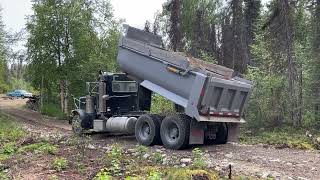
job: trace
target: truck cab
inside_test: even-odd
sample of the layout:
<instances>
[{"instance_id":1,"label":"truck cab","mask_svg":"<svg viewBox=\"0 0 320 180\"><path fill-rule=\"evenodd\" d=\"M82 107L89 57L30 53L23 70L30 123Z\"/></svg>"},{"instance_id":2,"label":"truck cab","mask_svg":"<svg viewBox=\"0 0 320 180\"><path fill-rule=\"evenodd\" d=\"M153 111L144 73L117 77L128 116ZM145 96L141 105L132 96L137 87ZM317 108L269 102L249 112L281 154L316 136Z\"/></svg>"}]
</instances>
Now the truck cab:
<instances>
[{"instance_id":1,"label":"truck cab","mask_svg":"<svg viewBox=\"0 0 320 180\"><path fill-rule=\"evenodd\" d=\"M118 73L100 72L99 77L97 82L86 82L87 87L88 95L84 97L79 98L78 102L80 102L74 106L78 107L72 111L73 118L77 118L81 119L81 123L77 126L79 129L75 131L81 133L85 130L99 131L103 131L103 127L96 127L94 130L94 120L101 119L106 119L113 117L124 117L122 116L139 117L142 113L143 115L146 111L150 111L151 101L151 91L150 91L143 87L123 73ZM72 120L69 122L72 123Z\"/></svg>"}]
</instances>

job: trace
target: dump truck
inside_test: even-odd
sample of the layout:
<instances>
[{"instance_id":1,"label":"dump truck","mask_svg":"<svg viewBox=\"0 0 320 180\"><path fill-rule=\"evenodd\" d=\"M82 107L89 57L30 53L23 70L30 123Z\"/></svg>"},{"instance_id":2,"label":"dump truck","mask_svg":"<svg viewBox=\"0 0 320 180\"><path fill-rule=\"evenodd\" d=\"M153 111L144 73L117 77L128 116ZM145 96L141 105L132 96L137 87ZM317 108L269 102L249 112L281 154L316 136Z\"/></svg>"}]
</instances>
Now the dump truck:
<instances>
[{"instance_id":1,"label":"dump truck","mask_svg":"<svg viewBox=\"0 0 320 180\"><path fill-rule=\"evenodd\" d=\"M87 82L87 88L88 94L84 97L78 99L77 108L72 111L72 118L70 122L74 133L79 134L86 132L98 132L134 135L139 143L146 146L161 145L169 149L183 149L190 145L203 144L222 144L237 141L239 133L239 125L244 122L243 113L249 97L252 86L252 82L236 76L233 70L222 66L207 62L179 52L172 52L163 48L162 37L133 27L127 26L119 41L117 61L122 73L100 72L98 80L94 82ZM153 94L160 95L174 104L176 112L167 114L150 114Z\"/></svg>"}]
</instances>

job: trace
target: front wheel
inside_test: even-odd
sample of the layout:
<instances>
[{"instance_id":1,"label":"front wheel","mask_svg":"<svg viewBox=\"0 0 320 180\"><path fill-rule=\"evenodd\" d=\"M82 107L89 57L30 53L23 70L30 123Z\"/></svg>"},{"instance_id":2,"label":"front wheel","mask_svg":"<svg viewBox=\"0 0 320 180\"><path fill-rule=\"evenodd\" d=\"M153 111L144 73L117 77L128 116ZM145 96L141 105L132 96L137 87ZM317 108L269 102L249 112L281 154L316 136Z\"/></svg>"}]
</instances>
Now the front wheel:
<instances>
[{"instance_id":1,"label":"front wheel","mask_svg":"<svg viewBox=\"0 0 320 180\"><path fill-rule=\"evenodd\" d=\"M190 129L190 119L185 115L176 115L172 116L167 116L162 122L160 130L161 139L163 143L164 147L168 148L169 149L173 149L177 150L179 149L183 149L187 147L189 143Z\"/></svg>"},{"instance_id":2,"label":"front wheel","mask_svg":"<svg viewBox=\"0 0 320 180\"><path fill-rule=\"evenodd\" d=\"M72 118L72 128L73 132L77 135L82 135L84 132L84 130L82 126L82 120L80 119L80 115L78 114L74 114Z\"/></svg>"}]
</instances>

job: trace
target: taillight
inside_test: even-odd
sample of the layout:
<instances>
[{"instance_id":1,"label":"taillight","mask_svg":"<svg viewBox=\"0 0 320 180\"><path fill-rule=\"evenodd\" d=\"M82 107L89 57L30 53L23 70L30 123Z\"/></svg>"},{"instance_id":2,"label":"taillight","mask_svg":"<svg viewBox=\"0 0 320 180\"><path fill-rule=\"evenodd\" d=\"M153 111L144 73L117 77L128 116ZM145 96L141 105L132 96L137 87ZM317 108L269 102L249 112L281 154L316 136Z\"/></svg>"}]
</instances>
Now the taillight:
<instances>
[{"instance_id":1,"label":"taillight","mask_svg":"<svg viewBox=\"0 0 320 180\"><path fill-rule=\"evenodd\" d=\"M210 115L215 116L230 117L239 117L240 116L239 113L224 112L210 112Z\"/></svg>"},{"instance_id":2,"label":"taillight","mask_svg":"<svg viewBox=\"0 0 320 180\"><path fill-rule=\"evenodd\" d=\"M205 94L205 90L204 87L201 91L200 95L202 98Z\"/></svg>"}]
</instances>

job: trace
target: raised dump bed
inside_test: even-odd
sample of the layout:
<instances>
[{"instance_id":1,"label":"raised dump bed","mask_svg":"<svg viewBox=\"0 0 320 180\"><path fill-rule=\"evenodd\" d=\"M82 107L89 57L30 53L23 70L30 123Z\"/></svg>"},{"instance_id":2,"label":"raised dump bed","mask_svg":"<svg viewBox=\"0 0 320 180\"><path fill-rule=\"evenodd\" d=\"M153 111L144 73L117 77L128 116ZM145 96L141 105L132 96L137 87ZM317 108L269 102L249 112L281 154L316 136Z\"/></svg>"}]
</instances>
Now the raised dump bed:
<instances>
[{"instance_id":1,"label":"raised dump bed","mask_svg":"<svg viewBox=\"0 0 320 180\"><path fill-rule=\"evenodd\" d=\"M130 27L128 27L125 35L120 39L119 46L119 50L117 60L123 72L127 73L131 77L139 82L144 87L163 96L178 105L182 106L185 110L185 114L199 121L224 122L242 122L241 116L249 96L252 86L250 82L244 79L232 77L234 70L197 59L182 53L171 52L161 48L161 37Z\"/></svg>"}]
</instances>

